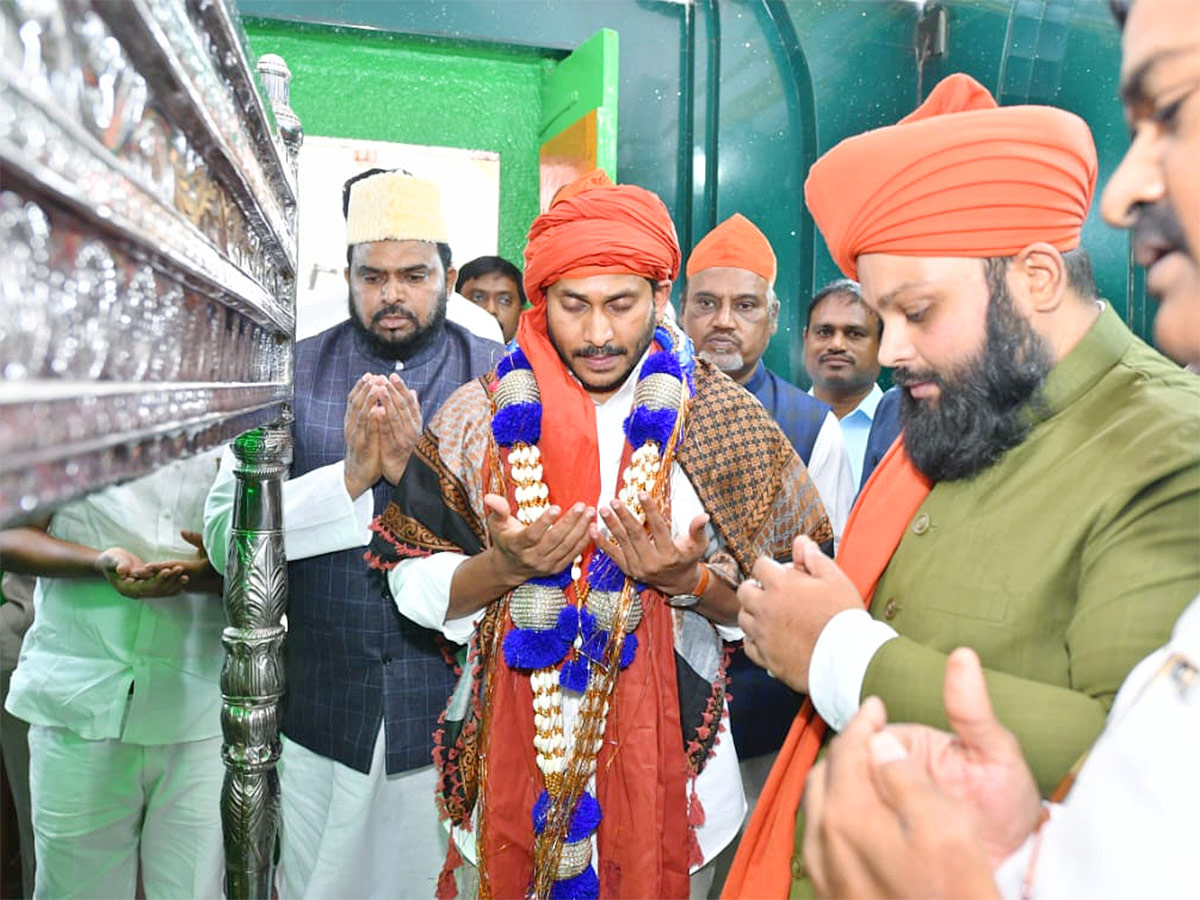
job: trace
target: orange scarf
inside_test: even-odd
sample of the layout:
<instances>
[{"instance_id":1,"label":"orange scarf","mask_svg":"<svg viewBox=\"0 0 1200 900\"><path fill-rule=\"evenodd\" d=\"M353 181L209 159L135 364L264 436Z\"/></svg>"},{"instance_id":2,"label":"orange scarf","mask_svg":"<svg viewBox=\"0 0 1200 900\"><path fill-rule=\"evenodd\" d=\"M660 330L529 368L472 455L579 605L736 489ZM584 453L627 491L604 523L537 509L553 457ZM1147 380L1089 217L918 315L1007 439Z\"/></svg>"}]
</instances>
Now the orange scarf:
<instances>
[{"instance_id":1,"label":"orange scarf","mask_svg":"<svg viewBox=\"0 0 1200 900\"><path fill-rule=\"evenodd\" d=\"M789 897L792 878L790 862L794 852L796 819L808 773L818 756L827 725L817 714L810 699L806 699L779 753L745 831L721 895L724 900ZM865 607L870 607L875 587L898 545L909 522L931 489L931 481L918 472L905 452L901 436L894 443L870 477L848 519L837 560L864 599Z\"/></svg>"}]
</instances>

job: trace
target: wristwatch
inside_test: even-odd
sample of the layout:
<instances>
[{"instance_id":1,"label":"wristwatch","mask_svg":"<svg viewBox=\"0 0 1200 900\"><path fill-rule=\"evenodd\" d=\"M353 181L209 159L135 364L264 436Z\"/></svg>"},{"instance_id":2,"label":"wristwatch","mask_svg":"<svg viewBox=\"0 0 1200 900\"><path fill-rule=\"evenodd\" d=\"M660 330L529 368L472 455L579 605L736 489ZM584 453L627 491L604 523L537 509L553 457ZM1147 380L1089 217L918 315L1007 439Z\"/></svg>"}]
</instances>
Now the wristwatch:
<instances>
[{"instance_id":1,"label":"wristwatch","mask_svg":"<svg viewBox=\"0 0 1200 900\"><path fill-rule=\"evenodd\" d=\"M695 607L701 600L710 580L710 570L706 564L700 563L701 576L696 586L690 593L679 594L668 597L666 601L669 606L680 609L689 609Z\"/></svg>"}]
</instances>

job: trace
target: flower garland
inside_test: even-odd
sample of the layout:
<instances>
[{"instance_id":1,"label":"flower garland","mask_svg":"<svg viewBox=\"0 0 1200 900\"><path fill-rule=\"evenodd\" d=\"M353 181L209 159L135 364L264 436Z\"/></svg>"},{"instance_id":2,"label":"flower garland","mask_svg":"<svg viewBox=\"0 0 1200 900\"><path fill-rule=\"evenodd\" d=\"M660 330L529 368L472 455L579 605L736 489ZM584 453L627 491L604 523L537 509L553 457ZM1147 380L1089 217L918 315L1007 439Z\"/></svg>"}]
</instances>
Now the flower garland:
<instances>
[{"instance_id":1,"label":"flower garland","mask_svg":"<svg viewBox=\"0 0 1200 900\"><path fill-rule=\"evenodd\" d=\"M610 657L622 671L634 661L638 644L635 631L642 618L641 585L634 585L603 550L594 547L586 566L578 556L570 568L549 577L532 579L509 593L509 610L514 625L502 643L507 666L529 672L533 695L535 760L545 785L531 812L539 846L535 855L534 894L560 900L598 898L599 880L592 862L592 838L603 816L598 799L587 791L601 747L616 673L607 673ZM687 401L694 391L687 339L678 340L661 325L654 331L660 350L651 354L643 365L635 391L633 409L623 424L627 440L634 449L617 497L642 522L645 516L637 495L644 491L665 498L674 449L679 440ZM543 412L536 378L523 352L516 346L499 363L492 431L497 444L506 449L519 522L529 525L549 508L549 489L543 481L539 448ZM573 732L568 740L563 715L563 690L583 694Z\"/></svg>"}]
</instances>

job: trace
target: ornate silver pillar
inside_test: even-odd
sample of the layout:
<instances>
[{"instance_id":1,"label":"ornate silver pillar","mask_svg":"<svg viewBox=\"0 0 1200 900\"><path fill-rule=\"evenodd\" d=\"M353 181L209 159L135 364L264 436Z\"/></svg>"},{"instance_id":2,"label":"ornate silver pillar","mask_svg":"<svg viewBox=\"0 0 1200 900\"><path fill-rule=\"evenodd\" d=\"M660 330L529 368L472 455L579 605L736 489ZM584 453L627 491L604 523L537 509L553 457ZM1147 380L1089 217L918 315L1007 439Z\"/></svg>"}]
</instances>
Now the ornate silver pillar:
<instances>
[{"instance_id":1,"label":"ornate silver pillar","mask_svg":"<svg viewBox=\"0 0 1200 900\"><path fill-rule=\"evenodd\" d=\"M221 797L226 869L227 897L268 900L272 895L273 865L279 806L279 787L276 766L280 755L279 706L284 688L282 615L286 606L287 574L282 527L282 482L292 459L289 421L285 420L247 432L237 437L232 448L239 461L232 536L226 568L224 602L229 625L222 635L227 658L221 675L223 758L227 769Z\"/></svg>"},{"instance_id":2,"label":"ornate silver pillar","mask_svg":"<svg viewBox=\"0 0 1200 900\"><path fill-rule=\"evenodd\" d=\"M223 635L226 659L221 678L223 749L226 771L221 798L227 897L251 900L270 900L273 893L274 855L279 816L279 783L276 768L280 755L279 709L285 686L282 619L287 599L287 570L283 534L282 484L291 462L291 414L286 408L282 417L274 423L241 434L232 445L238 464L232 535L226 566L224 601L229 626ZM259 61L258 70L271 103L280 140L294 181L303 131L289 104L291 74L282 58L270 54ZM281 302L294 309L294 280L280 283ZM295 233L295 205L284 211Z\"/></svg>"}]
</instances>

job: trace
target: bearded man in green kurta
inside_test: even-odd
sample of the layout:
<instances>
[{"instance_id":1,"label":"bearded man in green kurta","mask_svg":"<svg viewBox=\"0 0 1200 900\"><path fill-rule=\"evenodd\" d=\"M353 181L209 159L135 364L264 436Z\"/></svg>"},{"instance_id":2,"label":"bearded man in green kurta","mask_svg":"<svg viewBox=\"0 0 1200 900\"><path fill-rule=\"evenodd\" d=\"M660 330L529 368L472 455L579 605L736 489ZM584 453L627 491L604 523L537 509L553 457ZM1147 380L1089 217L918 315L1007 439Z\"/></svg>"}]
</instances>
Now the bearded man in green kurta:
<instances>
[{"instance_id":1,"label":"bearded man in green kurta","mask_svg":"<svg viewBox=\"0 0 1200 900\"><path fill-rule=\"evenodd\" d=\"M1077 247L1097 176L1094 144L1083 120L1049 107L999 107L979 84L962 74L946 79L907 120L846 140L815 163L805 188L809 206L842 272L861 281L864 297L885 323L879 358L903 388L902 437L867 485L847 526L837 565L799 538L792 567L761 559L739 593L748 655L794 688L809 693L816 710L836 730L843 726L868 694L883 698L890 719L946 727L941 688L948 653L962 644L978 650L997 715L1016 736L1044 794L1051 792L1099 734L1116 691L1135 662L1168 639L1173 621L1200 589L1200 382L1133 336L1111 305L1097 297L1087 256ZM793 816L799 791L772 793L770 782L747 834Z\"/></svg>"}]
</instances>

